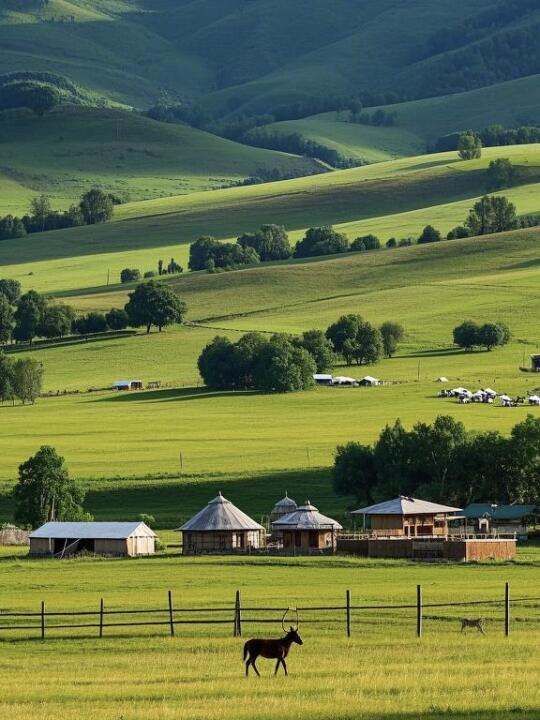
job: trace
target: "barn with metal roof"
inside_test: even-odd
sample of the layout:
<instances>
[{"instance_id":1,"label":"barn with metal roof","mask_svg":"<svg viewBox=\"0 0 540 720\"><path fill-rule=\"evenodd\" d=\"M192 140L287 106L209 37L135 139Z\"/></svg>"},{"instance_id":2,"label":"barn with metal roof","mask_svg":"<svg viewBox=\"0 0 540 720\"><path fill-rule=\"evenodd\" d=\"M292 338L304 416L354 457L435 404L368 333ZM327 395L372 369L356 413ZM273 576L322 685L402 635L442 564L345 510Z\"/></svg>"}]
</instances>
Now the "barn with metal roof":
<instances>
[{"instance_id":1,"label":"barn with metal roof","mask_svg":"<svg viewBox=\"0 0 540 720\"><path fill-rule=\"evenodd\" d=\"M85 552L103 555L129 556L149 555L155 553L155 541L156 535L144 522L137 521L133 522L49 522L29 534L30 550L30 555L46 555L58 557L64 557Z\"/></svg>"},{"instance_id":2,"label":"barn with metal roof","mask_svg":"<svg viewBox=\"0 0 540 720\"><path fill-rule=\"evenodd\" d=\"M210 501L207 506L200 511L192 518L178 529L182 532L184 554L190 554L224 552L243 552L258 549L265 544L265 529L219 493L217 497Z\"/></svg>"}]
</instances>

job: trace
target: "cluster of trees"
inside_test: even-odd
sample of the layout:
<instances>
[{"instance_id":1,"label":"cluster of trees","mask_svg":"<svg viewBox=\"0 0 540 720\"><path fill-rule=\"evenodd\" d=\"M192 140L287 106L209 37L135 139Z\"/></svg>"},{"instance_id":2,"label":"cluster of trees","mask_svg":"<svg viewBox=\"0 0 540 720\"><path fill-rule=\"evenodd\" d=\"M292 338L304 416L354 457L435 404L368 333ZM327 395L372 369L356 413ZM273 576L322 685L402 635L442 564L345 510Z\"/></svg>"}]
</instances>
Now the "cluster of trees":
<instances>
[{"instance_id":1,"label":"cluster of trees","mask_svg":"<svg viewBox=\"0 0 540 720\"><path fill-rule=\"evenodd\" d=\"M62 102L62 95L56 86L51 84L32 80L11 80L10 82L0 83L0 111L21 108L27 108L33 111L39 118Z\"/></svg>"},{"instance_id":2,"label":"cluster of trees","mask_svg":"<svg viewBox=\"0 0 540 720\"><path fill-rule=\"evenodd\" d=\"M389 321L384 323L378 328L374 326L357 314L342 315L335 323L329 326L325 334L331 345L334 352L342 357L349 366L354 363L358 365L371 364L378 362L383 356L392 358L404 336L404 328L398 323Z\"/></svg>"},{"instance_id":3,"label":"cluster of trees","mask_svg":"<svg viewBox=\"0 0 540 720\"><path fill-rule=\"evenodd\" d=\"M540 127L524 125L513 128L506 128L500 125L492 125L476 133L479 137L483 147L489 147L509 145L517 145L535 143L540 142ZM455 132L440 137L433 143L428 146L428 152L443 152L457 150L460 136L463 133Z\"/></svg>"},{"instance_id":4,"label":"cluster of trees","mask_svg":"<svg viewBox=\"0 0 540 720\"><path fill-rule=\"evenodd\" d=\"M154 324L161 331L163 327L182 321L186 311L186 305L172 289L157 281L150 280L137 286L129 297L124 309L113 308L107 313L93 312L77 317L73 308L64 304L49 304L48 299L33 290L21 295L19 282L12 280L0 280L0 343L12 341L32 343L36 336L51 339L61 338L73 333L84 335L102 333L109 330L118 331L130 327L146 327L148 333Z\"/></svg>"},{"instance_id":5,"label":"cluster of trees","mask_svg":"<svg viewBox=\"0 0 540 720\"><path fill-rule=\"evenodd\" d=\"M475 347L485 347L489 352L495 347L507 344L511 338L511 333L508 327L503 322L493 323L486 323L479 325L472 321L468 320L455 327L453 331L453 340L456 345L467 350L471 350Z\"/></svg>"},{"instance_id":6,"label":"cluster of trees","mask_svg":"<svg viewBox=\"0 0 540 720\"><path fill-rule=\"evenodd\" d=\"M174 258L171 258L169 263L165 266L162 259L158 259L157 272L152 270L144 272L144 278L148 279L159 276L174 274L179 274L183 272L183 267L176 262ZM121 284L135 282L141 279L141 270L134 268L125 268L121 270L120 277Z\"/></svg>"},{"instance_id":7,"label":"cluster of trees","mask_svg":"<svg viewBox=\"0 0 540 720\"><path fill-rule=\"evenodd\" d=\"M459 156L464 160L481 159L482 149L482 142L478 134L471 130L463 132L459 135L457 147Z\"/></svg>"},{"instance_id":8,"label":"cluster of trees","mask_svg":"<svg viewBox=\"0 0 540 720\"><path fill-rule=\"evenodd\" d=\"M396 125L397 113L395 112L385 111L384 109L380 108L370 113L366 112L350 112L349 118L349 122L359 124L376 126L381 127L390 127Z\"/></svg>"},{"instance_id":9,"label":"cluster of trees","mask_svg":"<svg viewBox=\"0 0 540 720\"><path fill-rule=\"evenodd\" d=\"M27 234L105 222L112 217L114 204L120 203L120 199L97 188L93 188L82 195L79 203L73 205L66 211L53 210L49 198L44 195L33 198L30 205L29 213L21 218L9 214L0 219L0 240L21 238Z\"/></svg>"},{"instance_id":10,"label":"cluster of trees","mask_svg":"<svg viewBox=\"0 0 540 720\"><path fill-rule=\"evenodd\" d=\"M35 528L49 521L90 521L94 518L83 510L84 492L75 480L71 479L63 457L59 456L56 450L49 446L41 446L37 453L19 466L18 481L13 490L13 497L15 505L14 517L16 522L23 527Z\"/></svg>"},{"instance_id":11,"label":"cluster of trees","mask_svg":"<svg viewBox=\"0 0 540 720\"><path fill-rule=\"evenodd\" d=\"M283 134L278 131L260 128L255 128L244 134L238 139L243 143L257 147L275 150L309 157L322 161L335 168L343 169L356 167L367 163L356 158L347 157L336 150L313 140L306 138L299 133L291 133Z\"/></svg>"},{"instance_id":12,"label":"cluster of trees","mask_svg":"<svg viewBox=\"0 0 540 720\"><path fill-rule=\"evenodd\" d=\"M262 261L281 260L290 258L293 252L289 242L287 233L283 226L268 224L260 227L257 231L243 234L238 238L236 243L222 243L209 236L203 236L190 245L190 252L188 266L190 270L207 270L211 272L217 269L233 269L241 266L257 264Z\"/></svg>"},{"instance_id":13,"label":"cluster of trees","mask_svg":"<svg viewBox=\"0 0 540 720\"><path fill-rule=\"evenodd\" d=\"M235 343L224 337L216 336L203 350L198 360L198 367L201 376L208 387L221 390L234 389L252 389L267 392L288 392L308 389L314 386L313 373L327 369L331 364L333 356L332 349L323 333L313 330L297 338L281 334L269 336L256 333L249 333L243 336Z\"/></svg>"},{"instance_id":14,"label":"cluster of trees","mask_svg":"<svg viewBox=\"0 0 540 720\"><path fill-rule=\"evenodd\" d=\"M28 402L33 404L41 392L43 376L43 368L41 364L35 360L28 358L13 360L4 353L0 352L0 403L8 401L15 403L15 399L19 399L24 404Z\"/></svg>"},{"instance_id":15,"label":"cluster of trees","mask_svg":"<svg viewBox=\"0 0 540 720\"><path fill-rule=\"evenodd\" d=\"M462 506L470 502L490 500L497 503L522 502L537 503L540 499L540 475L537 470L540 459L540 419L530 416L514 426L508 438L496 431L468 433L463 424L448 416L438 416L432 424L418 423L408 432L398 419L393 426L385 426L374 446L351 442L336 449L333 471L333 483L337 494L354 495L359 504L366 505L399 495L418 496L437 502Z\"/></svg>"}]
</instances>

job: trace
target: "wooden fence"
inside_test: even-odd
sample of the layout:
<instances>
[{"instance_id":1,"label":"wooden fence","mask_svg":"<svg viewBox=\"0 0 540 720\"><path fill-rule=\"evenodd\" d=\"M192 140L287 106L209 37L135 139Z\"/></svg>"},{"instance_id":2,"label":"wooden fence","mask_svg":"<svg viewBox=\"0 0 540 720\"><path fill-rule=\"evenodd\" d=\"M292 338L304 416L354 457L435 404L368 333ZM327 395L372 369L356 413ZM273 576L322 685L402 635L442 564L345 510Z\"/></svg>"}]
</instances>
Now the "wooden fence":
<instances>
[{"instance_id":1,"label":"wooden fence","mask_svg":"<svg viewBox=\"0 0 540 720\"><path fill-rule=\"evenodd\" d=\"M505 583L499 599L452 602L424 602L422 586L416 586L416 602L412 604L374 604L354 605L350 589L345 590L344 605L303 606L298 608L247 606L242 606L240 592L236 591L234 603L229 606L215 607L174 607L172 590L167 593L167 602L163 607L144 609L107 609L104 599L100 600L99 609L80 611L47 611L45 601L41 601L40 610L32 612L0 612L0 639L4 639L14 632L31 632L28 638L40 638L44 640L54 632L60 630L93 629L99 638L104 638L106 630L117 628L167 627L169 635L174 637L177 627L188 625L230 625L234 637L241 637L244 625L281 624L284 613L291 611L298 613L302 625L314 623L340 623L347 638L352 636L354 613L394 610L411 610L411 630L413 615L415 619L416 637L422 637L426 608L460 608L501 607L504 613L503 633L509 637L511 626L511 606L518 606L524 603L540 603L540 597L521 597L511 598L509 584ZM49 619L61 619L60 623L50 623ZM324 617L304 618L304 614Z\"/></svg>"}]
</instances>

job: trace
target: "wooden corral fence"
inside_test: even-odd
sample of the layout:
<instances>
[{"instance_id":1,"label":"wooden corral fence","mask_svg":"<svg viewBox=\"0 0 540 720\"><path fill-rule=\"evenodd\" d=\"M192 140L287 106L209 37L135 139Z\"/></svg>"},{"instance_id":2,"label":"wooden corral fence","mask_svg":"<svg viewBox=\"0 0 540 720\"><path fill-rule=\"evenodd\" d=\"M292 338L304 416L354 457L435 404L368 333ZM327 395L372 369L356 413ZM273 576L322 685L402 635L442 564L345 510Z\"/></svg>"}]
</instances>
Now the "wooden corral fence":
<instances>
[{"instance_id":1,"label":"wooden corral fence","mask_svg":"<svg viewBox=\"0 0 540 720\"><path fill-rule=\"evenodd\" d=\"M296 608L272 606L242 606L240 591L236 591L234 603L229 606L215 607L174 607L172 590L168 592L165 606L146 609L107 609L103 597L96 610L72 611L47 611L45 601L41 602L40 609L33 612L18 612L0 611L0 640L9 638L14 633L28 632L27 637L45 639L59 630L95 630L97 637L104 638L106 630L117 628L167 627L169 636L175 636L177 627L189 625L213 626L218 625L230 625L234 637L242 637L244 625L275 624L281 625L284 612L290 610L298 614L302 626L315 623L341 625L347 637L351 637L353 630L353 618L365 613L389 610L410 610L411 631L414 623L417 638L423 637L423 619L433 619L424 612L432 608L472 608L475 612L482 607L501 608L504 614L503 631L505 636L509 636L511 627L511 607L540 609L540 597L511 597L509 584L505 583L499 599L492 599L452 602L424 602L422 586L416 585L416 602L408 604L372 604L358 605L353 603L351 591L346 589L343 605L300 606Z\"/></svg>"}]
</instances>

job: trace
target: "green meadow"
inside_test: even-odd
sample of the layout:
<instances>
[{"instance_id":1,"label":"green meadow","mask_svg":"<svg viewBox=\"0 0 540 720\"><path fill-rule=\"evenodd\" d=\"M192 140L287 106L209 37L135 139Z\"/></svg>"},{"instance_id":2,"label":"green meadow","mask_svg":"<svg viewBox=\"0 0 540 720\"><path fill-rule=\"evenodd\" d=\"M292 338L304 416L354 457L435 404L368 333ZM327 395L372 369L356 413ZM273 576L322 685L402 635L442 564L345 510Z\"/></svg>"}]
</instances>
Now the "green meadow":
<instances>
[{"instance_id":1,"label":"green meadow","mask_svg":"<svg viewBox=\"0 0 540 720\"><path fill-rule=\"evenodd\" d=\"M537 560L525 558L509 565L439 566L359 560L350 558L185 558L171 554L133 561L88 559L31 561L21 557L0 559L3 611L38 611L43 599L49 612L72 610L97 611L101 597L107 609L167 608L167 589L173 590L175 608L225 608L211 617L229 621L211 626L177 625L175 638L168 637L168 627L104 629L104 639L97 639L97 629L54 630L65 618L48 618L47 640L39 641L39 630L2 632L0 643L4 668L0 681L0 709L15 720L64 718L123 718L167 720L174 718L256 718L372 720L418 719L504 720L537 718L540 701L537 678L540 671L538 601L514 604L510 638L503 636L502 605L467 608L447 607L425 608L424 637L415 638L415 610L352 610L352 638L346 639L344 610L316 614L304 609L318 604L344 607L345 589L351 589L353 605L414 604L417 582L424 586L424 603L502 599L505 581L509 581L514 597L538 597ZM260 678L243 676L242 645L251 636L280 637L283 609L299 606L300 632L304 645L292 647L288 660L289 676L273 676L273 662L259 659ZM235 590L240 589L244 606L277 608L269 614L244 611L243 638L232 638L232 606ZM486 617L486 636L474 631L461 634L459 618L468 613ZM150 617L155 621L168 622L166 612ZM83 617L83 623L96 622L98 615ZM264 625L251 620L259 618L273 620ZM177 609L176 619L187 618ZM38 627L38 617L29 621Z\"/></svg>"},{"instance_id":2,"label":"green meadow","mask_svg":"<svg viewBox=\"0 0 540 720\"><path fill-rule=\"evenodd\" d=\"M480 161L462 162L452 153L404 158L348 170L260 185L196 193L127 204L118 207L112 223L28 236L22 240L1 242L0 263L3 275L17 278L23 285L44 292L73 291L104 286L110 273L110 283L117 283L122 267L139 267L142 271L156 269L158 259L173 257L186 268L189 243L202 235L209 234L224 240L233 238L268 221L285 225L293 241L299 239L307 227L332 223L352 238L372 231L384 241L390 237L417 236L426 224L432 223L444 232L463 222L473 202L486 191L485 170L491 159L507 157L522 169L519 184L503 192L516 204L519 215L533 214L540 211L537 182L540 177L540 155L537 145L486 149Z\"/></svg>"}]
</instances>

